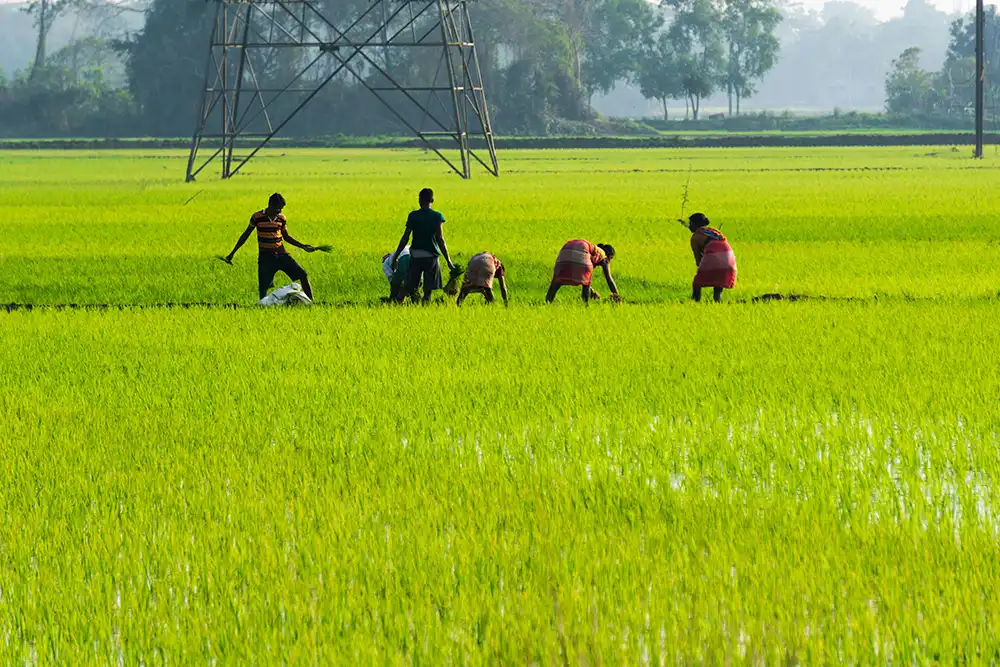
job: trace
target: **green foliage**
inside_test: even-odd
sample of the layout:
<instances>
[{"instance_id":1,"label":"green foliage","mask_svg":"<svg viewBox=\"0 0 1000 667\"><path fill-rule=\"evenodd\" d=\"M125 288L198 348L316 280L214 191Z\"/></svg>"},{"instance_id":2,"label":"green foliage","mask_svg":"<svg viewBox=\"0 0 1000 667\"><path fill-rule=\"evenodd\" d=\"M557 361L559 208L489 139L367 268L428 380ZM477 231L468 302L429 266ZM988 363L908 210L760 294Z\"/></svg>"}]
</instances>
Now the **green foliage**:
<instances>
[{"instance_id":1,"label":"green foliage","mask_svg":"<svg viewBox=\"0 0 1000 667\"><path fill-rule=\"evenodd\" d=\"M394 247L420 187L432 186L447 220L448 249L467 258L483 250L495 251L510 269L517 302L541 302L548 284L555 256L564 241L581 237L616 246L615 270L623 293L632 304L686 300L693 269L687 235L677 236L672 222L692 166L689 209L704 211L734 237L741 266L754 267L742 273L735 299L778 290L833 297L929 297L994 294L1000 282L999 245L971 244L952 227L959 210L962 225L990 230L995 212L990 206L969 211L967 203L989 190L993 171L967 162L968 150L893 148L573 150L572 160L561 150L507 150L501 154L502 179L447 180L443 165L420 151L274 148L249 165L249 177L220 183L207 173L197 184L182 183L187 152L138 149L113 153L22 151L0 152L4 203L19 231L0 240L0 253L8 263L0 278L0 303L85 303L250 302L255 293L253 246L240 251L233 271L211 259L230 250L250 214L267 203L260 199L278 189L287 197L290 230L303 243L335 245L334 256L314 254L300 258L313 277L318 301L328 303L375 303L385 292L379 258ZM886 266L885 253L904 255L908 261ZM67 218L75 220L72 233L65 228Z\"/></svg>"},{"instance_id":2,"label":"green foliage","mask_svg":"<svg viewBox=\"0 0 1000 667\"><path fill-rule=\"evenodd\" d=\"M952 24L950 30L951 40L949 45L947 58L948 62L975 60L976 25L975 20L975 12L971 12L955 20ZM1000 15L996 5L986 5L985 12L985 27L987 58L988 63L995 63L1000 56ZM994 67L987 67L988 86L992 88L1000 88L1000 68Z\"/></svg>"},{"instance_id":3,"label":"green foliage","mask_svg":"<svg viewBox=\"0 0 1000 667\"><path fill-rule=\"evenodd\" d=\"M582 78L583 85L590 94L598 91L609 93L619 81L635 79L639 72L643 42L658 31L662 24L662 19L647 0L604 0L596 7L594 28L588 36L584 50L586 57Z\"/></svg>"},{"instance_id":4,"label":"green foliage","mask_svg":"<svg viewBox=\"0 0 1000 667\"><path fill-rule=\"evenodd\" d=\"M159 136L184 136L190 134L195 123L204 86L207 51L216 3L207 3L202 0L165 0L154 2L148 12L143 30L132 39L119 45L127 61L129 85L140 111L144 133Z\"/></svg>"},{"instance_id":5,"label":"green foliage","mask_svg":"<svg viewBox=\"0 0 1000 667\"><path fill-rule=\"evenodd\" d=\"M920 67L920 48L906 49L894 63L886 81L887 110L892 113L929 113L933 111L936 103L936 92L933 87L933 75Z\"/></svg>"},{"instance_id":6,"label":"green foliage","mask_svg":"<svg viewBox=\"0 0 1000 667\"><path fill-rule=\"evenodd\" d=\"M517 56L506 68L493 72L492 79L496 84L491 90L491 102L496 105L493 121L508 134L544 134L556 118L581 118L585 113L579 91L579 85L573 74L572 55L568 37L556 21L550 19L525 17L526 22L514 33L520 36L516 50Z\"/></svg>"},{"instance_id":7,"label":"green foliage","mask_svg":"<svg viewBox=\"0 0 1000 667\"><path fill-rule=\"evenodd\" d=\"M646 47L641 57L640 68L637 78L641 93L648 99L656 100L662 105L664 120L668 119L668 102L683 97L685 93L682 83L681 73L676 52L670 34L662 31Z\"/></svg>"},{"instance_id":8,"label":"green foliage","mask_svg":"<svg viewBox=\"0 0 1000 667\"><path fill-rule=\"evenodd\" d=\"M40 137L91 136L118 137L135 133L135 110L130 93L125 88L124 68L112 43L98 37L83 37L46 56L42 63L36 60L26 71L18 72L11 82L0 76L0 137ZM49 5L45 13L80 7L77 3ZM28 8L41 14L40 3Z\"/></svg>"},{"instance_id":9,"label":"green foliage","mask_svg":"<svg viewBox=\"0 0 1000 667\"><path fill-rule=\"evenodd\" d=\"M975 68L975 39L976 33L975 12L954 20L950 29L951 38L945 63L939 72L931 73L919 67L919 49L909 48L895 61L886 81L886 106L891 111L902 113L921 114L935 113L959 115L969 115L974 109L976 73ZM986 92L989 106L993 107L1000 92L1000 69L989 64L1000 61L1000 17L995 6L986 7Z\"/></svg>"},{"instance_id":10,"label":"green foliage","mask_svg":"<svg viewBox=\"0 0 1000 667\"><path fill-rule=\"evenodd\" d=\"M666 4L675 10L675 15L668 30L676 57L675 61L680 77L680 82L694 120L698 120L702 100L717 91L724 69L724 49L720 8L714 0L669 0Z\"/></svg>"},{"instance_id":11,"label":"green foliage","mask_svg":"<svg viewBox=\"0 0 1000 667\"><path fill-rule=\"evenodd\" d=\"M75 4L76 0L29 0L22 6L22 11L32 16L36 32L35 36L36 53L30 75L32 79L45 68L47 53L46 43L48 35L55 20L61 13Z\"/></svg>"},{"instance_id":12,"label":"green foliage","mask_svg":"<svg viewBox=\"0 0 1000 667\"><path fill-rule=\"evenodd\" d=\"M287 196L291 231L302 241L335 241L337 254L302 256L321 299L344 307L0 311L0 474L0 593L0 663L243 664L768 664L989 663L1000 627L997 545L1000 450L997 445L996 294L1000 273L1000 227L992 168L957 154L908 149L717 151L508 151L503 179L461 182L415 151L267 151L246 175L225 183L183 184L183 152L0 153L0 199L10 233L0 236L0 301L151 303L158 301L252 302L255 261L248 249L229 267L215 260L275 188ZM393 247L419 187L434 185L454 253L497 252L509 270L512 307L374 308L387 291L380 258ZM687 234L671 221L691 166L690 208L706 211L734 243L741 274L730 304L685 303L693 268ZM628 303L584 306L568 292L551 308L539 304L561 242L579 236L616 245L615 275ZM769 305L742 302L767 290L859 298Z\"/></svg>"},{"instance_id":13,"label":"green foliage","mask_svg":"<svg viewBox=\"0 0 1000 667\"><path fill-rule=\"evenodd\" d=\"M727 62L723 79L729 98L729 115L733 114L733 102L735 97L735 112L739 116L742 100L753 96L756 92L756 85L777 63L780 44L775 32L782 21L781 13L773 0L725 0L722 11L724 36L727 46Z\"/></svg>"},{"instance_id":14,"label":"green foliage","mask_svg":"<svg viewBox=\"0 0 1000 667\"><path fill-rule=\"evenodd\" d=\"M101 66L84 66L74 70L60 64L59 53L49 58L50 64L43 68L32 68L33 75L29 78L25 72L6 86L0 85L0 137L39 136L55 137L74 136L96 136L107 137L126 136L134 131L135 110L131 96L127 91L109 84Z\"/></svg>"}]
</instances>

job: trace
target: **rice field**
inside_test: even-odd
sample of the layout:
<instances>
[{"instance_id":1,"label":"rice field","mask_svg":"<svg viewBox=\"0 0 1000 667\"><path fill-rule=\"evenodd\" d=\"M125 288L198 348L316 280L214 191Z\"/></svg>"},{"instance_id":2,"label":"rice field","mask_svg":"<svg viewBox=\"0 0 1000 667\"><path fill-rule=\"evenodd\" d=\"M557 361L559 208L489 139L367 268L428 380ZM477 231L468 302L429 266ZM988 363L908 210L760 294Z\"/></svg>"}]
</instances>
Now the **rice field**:
<instances>
[{"instance_id":1,"label":"rice field","mask_svg":"<svg viewBox=\"0 0 1000 667\"><path fill-rule=\"evenodd\" d=\"M972 162L964 152L874 149L506 152L501 179L462 182L417 151L273 151L232 182L181 183L185 155L173 152L0 152L0 303L36 305L0 316L0 664L798 664L997 663L1000 659L1000 455L998 451L1000 222L995 160ZM507 264L512 304L386 308L381 256L393 249L421 187L434 187L449 247L459 259L490 249ZM319 305L300 309L256 309L255 251L251 240L230 267L218 261L273 190L285 194L291 234L303 242L333 244L333 254L295 255L310 273ZM567 289L552 307L542 303L555 256L564 241L582 237L616 246L613 271L626 303L584 306ZM723 305L687 301L694 265L686 231L675 222L687 182L690 211L703 210L735 246L741 277ZM755 303L766 292L814 297L799 302ZM113 306L89 309L45 308L68 303Z\"/></svg>"}]
</instances>

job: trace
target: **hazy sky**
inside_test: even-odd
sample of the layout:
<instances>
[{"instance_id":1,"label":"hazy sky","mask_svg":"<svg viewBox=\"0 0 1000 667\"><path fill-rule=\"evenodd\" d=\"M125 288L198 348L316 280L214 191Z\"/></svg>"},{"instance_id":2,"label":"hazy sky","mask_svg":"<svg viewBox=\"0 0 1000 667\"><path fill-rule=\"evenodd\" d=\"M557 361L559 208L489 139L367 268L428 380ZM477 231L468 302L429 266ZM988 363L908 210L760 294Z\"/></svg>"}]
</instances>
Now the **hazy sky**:
<instances>
[{"instance_id":1,"label":"hazy sky","mask_svg":"<svg viewBox=\"0 0 1000 667\"><path fill-rule=\"evenodd\" d=\"M857 3L870 8L882 19L889 18L900 13L902 8L906 4L906 0L851 0ZM931 0L932 4L945 11L951 12L956 11L969 11L975 8L975 0ZM826 0L796 0L803 6L813 9L821 9ZM996 0L991 0L986 4L992 4Z\"/></svg>"}]
</instances>

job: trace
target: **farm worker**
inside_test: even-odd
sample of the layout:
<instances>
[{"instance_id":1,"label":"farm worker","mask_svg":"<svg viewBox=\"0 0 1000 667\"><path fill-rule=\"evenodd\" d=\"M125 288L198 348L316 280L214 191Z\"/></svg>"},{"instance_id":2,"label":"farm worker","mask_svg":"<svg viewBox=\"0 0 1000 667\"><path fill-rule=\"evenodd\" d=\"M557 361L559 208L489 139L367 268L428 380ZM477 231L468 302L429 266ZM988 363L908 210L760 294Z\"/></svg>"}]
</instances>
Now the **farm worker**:
<instances>
[{"instance_id":1,"label":"farm worker","mask_svg":"<svg viewBox=\"0 0 1000 667\"><path fill-rule=\"evenodd\" d=\"M691 244L697 266L697 271L693 281L692 299L697 302L701 300L701 291L703 287L713 287L714 302L721 302L723 289L731 289L735 286L737 271L735 255L725 236L718 230L709 226L710 220L702 213L696 213L689 217L688 226L692 233Z\"/></svg>"},{"instance_id":2,"label":"farm worker","mask_svg":"<svg viewBox=\"0 0 1000 667\"><path fill-rule=\"evenodd\" d=\"M416 290L422 278L423 282L423 304L429 303L433 290L443 288L439 257L443 256L450 270L454 270L455 266L448 252L442 230L445 219L441 213L431 208L434 201L434 195L432 189L426 188L419 192L419 209L413 211L409 214L405 229L396 251L391 258L391 268L397 271L399 259L411 238L409 266L404 289L396 295L396 301L400 303L404 300L406 294Z\"/></svg>"},{"instance_id":3,"label":"farm worker","mask_svg":"<svg viewBox=\"0 0 1000 667\"><path fill-rule=\"evenodd\" d=\"M402 292L407 276L410 263L410 252L411 248L408 244L399 255L397 266L394 270L392 263L393 253L388 253L382 257L382 268L390 286L390 300L396 300L398 294ZM408 294L411 298L415 296L417 289L412 289Z\"/></svg>"},{"instance_id":4,"label":"farm worker","mask_svg":"<svg viewBox=\"0 0 1000 667\"><path fill-rule=\"evenodd\" d=\"M582 286L582 297L585 304L592 297L599 300L599 295L591 286L593 271L597 266L602 269L613 300L618 301L622 300L611 274L610 264L615 256L615 249L609 244L595 244L586 240L572 240L564 245L557 257L553 278L546 297L547 302L552 302L561 286Z\"/></svg>"},{"instance_id":5,"label":"farm worker","mask_svg":"<svg viewBox=\"0 0 1000 667\"><path fill-rule=\"evenodd\" d=\"M278 271L284 272L291 280L300 282L305 293L311 300L313 296L307 273L286 250L283 241L310 253L317 251L316 247L301 243L288 234L286 218L282 212L286 202L281 194L275 193L270 196L267 208L252 215L248 226L238 240L233 250L222 260L231 265L235 254L244 244L256 229L258 244L258 275L259 297L263 299L272 285L274 277Z\"/></svg>"},{"instance_id":6,"label":"farm worker","mask_svg":"<svg viewBox=\"0 0 1000 667\"><path fill-rule=\"evenodd\" d=\"M481 293L485 298L486 302L492 304L495 300L493 289L493 281L497 280L505 306L508 305L508 292L505 277L505 269L499 258L492 254L484 251L473 256L469 261L457 302L460 307L468 295L474 293Z\"/></svg>"}]
</instances>

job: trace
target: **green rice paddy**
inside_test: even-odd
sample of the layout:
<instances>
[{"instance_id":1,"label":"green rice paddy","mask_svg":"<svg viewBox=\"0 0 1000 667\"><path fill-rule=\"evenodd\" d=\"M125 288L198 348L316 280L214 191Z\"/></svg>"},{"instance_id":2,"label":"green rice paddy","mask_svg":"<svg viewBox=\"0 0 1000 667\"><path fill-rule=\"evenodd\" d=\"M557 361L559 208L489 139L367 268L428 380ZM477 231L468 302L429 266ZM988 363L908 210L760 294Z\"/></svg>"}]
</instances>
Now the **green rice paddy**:
<instances>
[{"instance_id":1,"label":"green rice paddy","mask_svg":"<svg viewBox=\"0 0 1000 667\"><path fill-rule=\"evenodd\" d=\"M37 306L0 315L0 664L797 664L995 663L1000 660L1000 455L998 451L1000 230L995 161L973 162L962 152L871 148L787 150L518 151L501 154L503 176L463 182L419 152L355 150L270 152L232 182L181 183L185 156L178 152L0 152L0 302ZM489 249L507 264L512 306L385 307L381 257L394 248L420 187L434 187L449 247L461 259ZM276 189L288 199L289 231L302 242L332 244L335 252L295 255L310 273L319 305L301 309L256 309L255 248L250 241L230 268L212 257L228 252L250 217ZM691 211L703 210L732 241L740 280L723 305L687 301L694 268L687 232L675 222L688 180ZM615 245L613 271L626 303L582 306L576 291L564 290L553 307L542 302L559 247L573 237ZM753 303L766 292L815 297L793 303ZM114 306L90 309L37 308L66 303Z\"/></svg>"}]
</instances>

